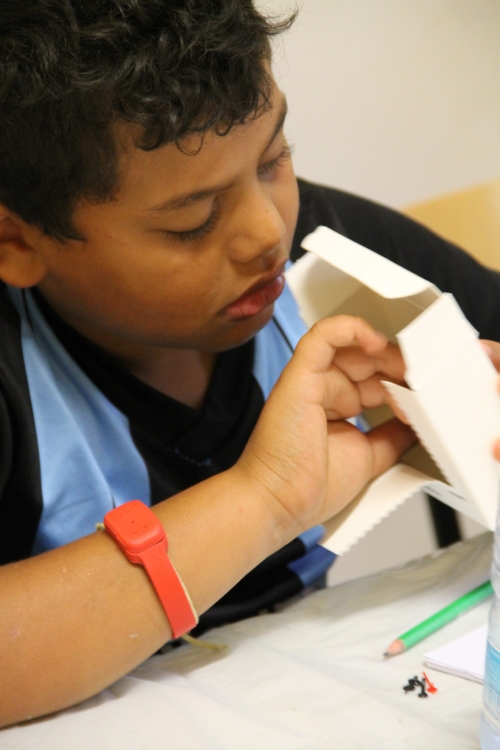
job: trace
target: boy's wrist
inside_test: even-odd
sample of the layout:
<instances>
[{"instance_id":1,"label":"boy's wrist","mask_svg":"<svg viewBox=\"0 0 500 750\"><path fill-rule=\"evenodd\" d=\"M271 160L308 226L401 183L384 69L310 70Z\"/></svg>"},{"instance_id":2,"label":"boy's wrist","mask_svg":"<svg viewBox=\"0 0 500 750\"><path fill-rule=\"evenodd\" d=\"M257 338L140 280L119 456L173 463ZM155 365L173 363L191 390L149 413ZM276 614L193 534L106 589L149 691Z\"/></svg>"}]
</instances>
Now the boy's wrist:
<instances>
[{"instance_id":1,"label":"boy's wrist","mask_svg":"<svg viewBox=\"0 0 500 750\"><path fill-rule=\"evenodd\" d=\"M282 547L304 529L295 532L296 525L291 523L277 501L272 497L259 477L255 476L250 467L242 466L239 460L234 466L153 507L169 538L169 552L172 562L190 594L197 612L201 614L218 600L243 577L267 557Z\"/></svg>"},{"instance_id":2,"label":"boy's wrist","mask_svg":"<svg viewBox=\"0 0 500 750\"><path fill-rule=\"evenodd\" d=\"M275 474L256 458L251 462L245 453L231 470L238 477L237 481L243 483L245 495L252 497L252 501L260 504L262 511L269 518L271 534L276 537L276 549L280 548L301 533L306 527L292 511L290 505L286 500L290 500L290 493L286 499L284 495L284 483L279 481Z\"/></svg>"}]
</instances>

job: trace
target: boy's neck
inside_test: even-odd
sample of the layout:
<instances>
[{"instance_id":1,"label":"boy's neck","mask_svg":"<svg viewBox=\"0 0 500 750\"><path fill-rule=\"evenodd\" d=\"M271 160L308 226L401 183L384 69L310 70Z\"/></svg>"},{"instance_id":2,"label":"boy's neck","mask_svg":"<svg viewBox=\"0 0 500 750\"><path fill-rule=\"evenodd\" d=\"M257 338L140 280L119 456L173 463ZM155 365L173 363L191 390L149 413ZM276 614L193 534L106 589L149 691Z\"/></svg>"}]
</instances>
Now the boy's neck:
<instances>
[{"instance_id":1,"label":"boy's neck","mask_svg":"<svg viewBox=\"0 0 500 750\"><path fill-rule=\"evenodd\" d=\"M211 352L200 352L196 350L163 348L155 350L149 358L142 358L138 361L119 359L125 368L143 382L170 397L194 409L200 410L204 404L215 365L217 355Z\"/></svg>"},{"instance_id":2,"label":"boy's neck","mask_svg":"<svg viewBox=\"0 0 500 750\"><path fill-rule=\"evenodd\" d=\"M120 349L104 347L126 370L146 384L172 398L194 409L201 410L205 401L217 358L216 353L187 349L160 347L147 347L143 346ZM103 342L95 342L101 346Z\"/></svg>"}]
</instances>

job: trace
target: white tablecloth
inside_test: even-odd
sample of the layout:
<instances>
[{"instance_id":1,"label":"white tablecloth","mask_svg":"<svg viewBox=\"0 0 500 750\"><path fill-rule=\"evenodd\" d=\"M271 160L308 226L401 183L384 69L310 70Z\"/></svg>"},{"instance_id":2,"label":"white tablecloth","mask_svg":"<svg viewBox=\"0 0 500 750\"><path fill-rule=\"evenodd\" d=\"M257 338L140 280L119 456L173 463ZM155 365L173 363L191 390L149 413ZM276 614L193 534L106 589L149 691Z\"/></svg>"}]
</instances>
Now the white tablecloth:
<instances>
[{"instance_id":1,"label":"white tablecloth","mask_svg":"<svg viewBox=\"0 0 500 750\"><path fill-rule=\"evenodd\" d=\"M205 639L228 645L227 650L215 653L188 646L152 658L101 694L73 709L0 732L0 748L14 750L152 750L167 748L178 750L331 750L424 750L476 750L482 685L427 669L439 692L424 699L402 690L409 677L422 672L423 653L478 626L486 620L489 601L474 609L404 654L386 661L381 655L394 638L488 577L491 557L491 535L486 534L400 568L315 593L278 614L262 616L206 633Z\"/></svg>"}]
</instances>

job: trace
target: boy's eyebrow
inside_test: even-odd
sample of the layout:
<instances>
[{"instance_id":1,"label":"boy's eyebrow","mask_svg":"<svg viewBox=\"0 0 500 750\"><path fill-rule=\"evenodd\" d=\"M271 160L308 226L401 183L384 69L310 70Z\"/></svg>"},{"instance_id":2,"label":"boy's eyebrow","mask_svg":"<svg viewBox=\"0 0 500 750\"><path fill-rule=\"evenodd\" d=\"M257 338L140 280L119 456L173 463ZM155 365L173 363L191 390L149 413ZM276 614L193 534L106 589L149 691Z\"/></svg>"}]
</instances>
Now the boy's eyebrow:
<instances>
[{"instance_id":1,"label":"boy's eyebrow","mask_svg":"<svg viewBox=\"0 0 500 750\"><path fill-rule=\"evenodd\" d=\"M147 209L146 213L153 213L170 210L181 209L194 202L203 200L213 194L229 187L230 184L219 185L208 188L204 190L191 193L184 195L178 196L159 205ZM288 107L286 98L283 94L279 112L279 116L276 125L264 151L267 151L282 128L287 115Z\"/></svg>"}]
</instances>

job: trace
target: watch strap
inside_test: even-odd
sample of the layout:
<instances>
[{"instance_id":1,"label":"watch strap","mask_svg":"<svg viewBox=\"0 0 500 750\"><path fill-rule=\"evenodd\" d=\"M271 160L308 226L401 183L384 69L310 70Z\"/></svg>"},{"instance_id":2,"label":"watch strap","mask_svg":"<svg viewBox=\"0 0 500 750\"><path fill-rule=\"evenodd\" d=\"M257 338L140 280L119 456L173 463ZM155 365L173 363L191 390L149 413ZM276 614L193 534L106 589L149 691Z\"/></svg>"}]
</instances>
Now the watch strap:
<instances>
[{"instance_id":1,"label":"watch strap","mask_svg":"<svg viewBox=\"0 0 500 750\"><path fill-rule=\"evenodd\" d=\"M177 638L189 631L198 623L198 616L188 593L168 556L168 540L163 526L151 509L139 500L132 500L111 510L104 516L103 525L107 532L115 541L131 563L143 565L164 609L172 630L173 638Z\"/></svg>"},{"instance_id":2,"label":"watch strap","mask_svg":"<svg viewBox=\"0 0 500 750\"><path fill-rule=\"evenodd\" d=\"M137 554L137 558L144 567L154 587L167 616L172 630L173 638L179 637L196 626L198 618L188 593L167 554L164 540Z\"/></svg>"}]
</instances>

